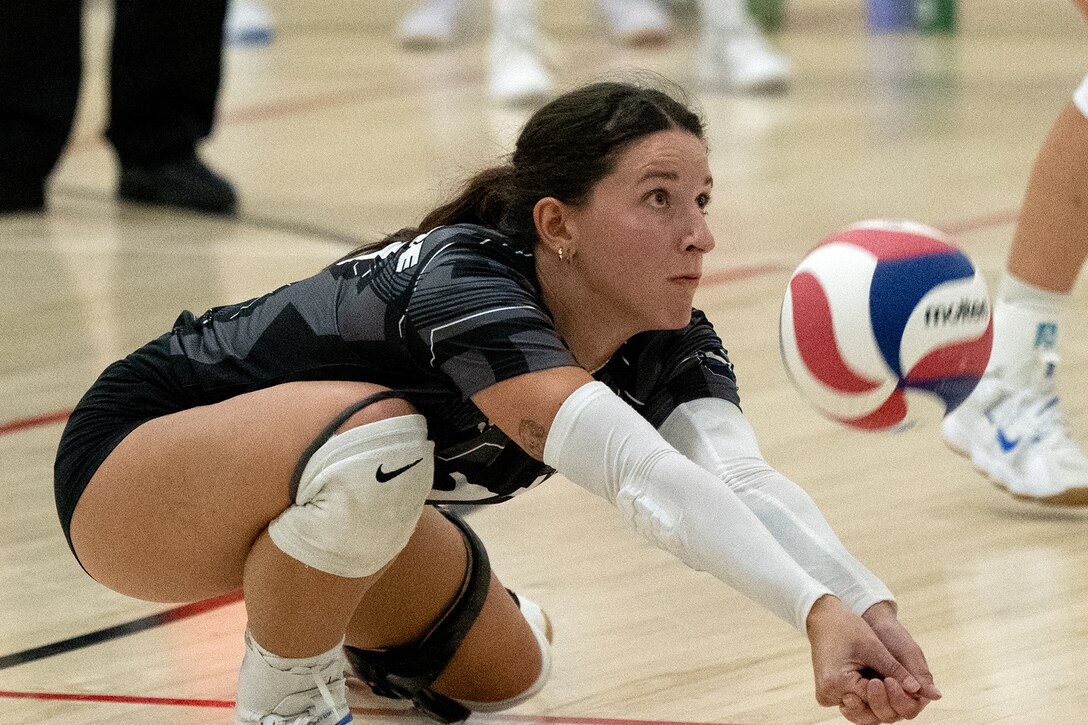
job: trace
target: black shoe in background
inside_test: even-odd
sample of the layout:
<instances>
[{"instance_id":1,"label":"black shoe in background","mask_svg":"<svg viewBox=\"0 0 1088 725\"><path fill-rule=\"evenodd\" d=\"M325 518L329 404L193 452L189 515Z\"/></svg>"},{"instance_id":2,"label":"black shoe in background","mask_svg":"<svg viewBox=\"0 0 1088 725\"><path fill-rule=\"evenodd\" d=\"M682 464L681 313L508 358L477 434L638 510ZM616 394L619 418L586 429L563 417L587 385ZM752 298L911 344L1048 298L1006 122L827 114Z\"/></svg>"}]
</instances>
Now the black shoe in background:
<instances>
[{"instance_id":1,"label":"black shoe in background","mask_svg":"<svg viewBox=\"0 0 1088 725\"><path fill-rule=\"evenodd\" d=\"M118 195L121 199L135 202L184 208L213 214L232 215L236 214L237 200L233 186L228 180L214 172L196 157L191 157L155 165L129 164L122 165L119 178Z\"/></svg>"}]
</instances>

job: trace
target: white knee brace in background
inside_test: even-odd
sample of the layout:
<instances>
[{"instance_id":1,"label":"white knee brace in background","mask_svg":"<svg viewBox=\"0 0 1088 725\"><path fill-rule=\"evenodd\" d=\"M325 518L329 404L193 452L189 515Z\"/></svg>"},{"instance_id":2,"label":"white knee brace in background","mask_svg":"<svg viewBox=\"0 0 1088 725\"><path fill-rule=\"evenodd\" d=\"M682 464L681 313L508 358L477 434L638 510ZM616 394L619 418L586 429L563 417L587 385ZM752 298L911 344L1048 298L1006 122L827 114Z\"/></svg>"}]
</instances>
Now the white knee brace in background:
<instances>
[{"instance_id":1,"label":"white knee brace in background","mask_svg":"<svg viewBox=\"0 0 1088 725\"><path fill-rule=\"evenodd\" d=\"M433 482L434 444L427 439L427 426L423 415L414 414L386 419L352 428L331 437L312 454L301 476L294 504L269 524L269 535L276 546L294 559L330 574L354 579L376 573L403 549L414 531Z\"/></svg>"}]
</instances>

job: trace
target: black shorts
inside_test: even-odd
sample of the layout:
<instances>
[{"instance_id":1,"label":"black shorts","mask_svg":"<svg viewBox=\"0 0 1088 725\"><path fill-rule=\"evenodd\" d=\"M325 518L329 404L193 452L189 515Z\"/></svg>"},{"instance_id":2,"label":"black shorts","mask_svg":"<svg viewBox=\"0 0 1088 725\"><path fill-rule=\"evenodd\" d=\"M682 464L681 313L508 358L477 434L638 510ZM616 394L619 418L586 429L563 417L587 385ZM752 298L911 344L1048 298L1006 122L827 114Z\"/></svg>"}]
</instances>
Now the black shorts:
<instances>
[{"instance_id":1,"label":"black shorts","mask_svg":"<svg viewBox=\"0 0 1088 725\"><path fill-rule=\"evenodd\" d=\"M169 356L170 334L166 334L107 368L82 398L69 418L60 441L54 467L55 500L62 528L71 549L70 523L78 500L100 465L114 449L130 432L148 420L191 407L176 370L177 359Z\"/></svg>"}]
</instances>

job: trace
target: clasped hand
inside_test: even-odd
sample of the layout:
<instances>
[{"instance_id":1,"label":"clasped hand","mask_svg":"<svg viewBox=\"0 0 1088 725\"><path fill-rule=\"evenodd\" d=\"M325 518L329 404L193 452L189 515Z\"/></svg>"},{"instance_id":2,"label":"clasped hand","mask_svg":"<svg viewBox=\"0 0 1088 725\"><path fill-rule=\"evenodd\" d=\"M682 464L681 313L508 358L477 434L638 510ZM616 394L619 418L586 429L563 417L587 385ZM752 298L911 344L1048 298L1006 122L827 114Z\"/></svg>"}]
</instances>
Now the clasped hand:
<instances>
[{"instance_id":1,"label":"clasped hand","mask_svg":"<svg viewBox=\"0 0 1088 725\"><path fill-rule=\"evenodd\" d=\"M843 716L857 725L873 725L915 718L931 700L940 699L941 695L936 687L921 649L898 620L894 606L888 602L878 602L860 616L853 613L836 597L824 596L814 604L807 621L815 679L816 700L823 706L838 706Z\"/></svg>"}]
</instances>

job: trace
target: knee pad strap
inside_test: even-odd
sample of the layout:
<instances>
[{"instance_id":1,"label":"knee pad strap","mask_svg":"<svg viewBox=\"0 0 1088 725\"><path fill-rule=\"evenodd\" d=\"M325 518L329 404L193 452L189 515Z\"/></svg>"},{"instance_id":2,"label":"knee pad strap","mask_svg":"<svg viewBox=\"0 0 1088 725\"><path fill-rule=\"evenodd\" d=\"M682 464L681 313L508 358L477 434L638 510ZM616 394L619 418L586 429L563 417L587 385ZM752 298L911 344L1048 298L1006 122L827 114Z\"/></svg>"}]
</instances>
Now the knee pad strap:
<instances>
[{"instance_id":1,"label":"knee pad strap","mask_svg":"<svg viewBox=\"0 0 1088 725\"><path fill-rule=\"evenodd\" d=\"M390 390L384 390L370 395L349 406L339 413L318 435L302 454L296 467L292 478L290 491L292 500L296 499L298 489L305 469L314 454L334 436L336 432L349 418L370 405L388 399L395 399L408 400L407 396L402 392Z\"/></svg>"},{"instance_id":2,"label":"knee pad strap","mask_svg":"<svg viewBox=\"0 0 1088 725\"><path fill-rule=\"evenodd\" d=\"M480 613L488 594L491 572L488 557L482 543L469 526L457 516L443 508L438 510L459 528L464 538L468 559L465 578L454 601L423 636L414 643L381 650L367 650L346 646L344 654L355 673L369 685L376 695L409 700L423 713L441 723L463 722L471 713L469 709L455 700L429 689L431 685L447 666Z\"/></svg>"}]
</instances>

